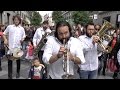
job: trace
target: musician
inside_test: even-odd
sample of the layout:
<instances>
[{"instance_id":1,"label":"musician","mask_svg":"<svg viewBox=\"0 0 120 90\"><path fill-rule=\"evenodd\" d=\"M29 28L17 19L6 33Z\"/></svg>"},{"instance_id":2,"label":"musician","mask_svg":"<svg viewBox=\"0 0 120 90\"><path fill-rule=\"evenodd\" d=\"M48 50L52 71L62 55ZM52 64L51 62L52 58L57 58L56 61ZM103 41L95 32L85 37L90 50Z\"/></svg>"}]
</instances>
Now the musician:
<instances>
[{"instance_id":1,"label":"musician","mask_svg":"<svg viewBox=\"0 0 120 90\"><path fill-rule=\"evenodd\" d=\"M46 32L51 33L51 30L49 29L49 25L48 21L44 21L42 27L38 28L35 33L33 38L33 42L34 48L36 48L38 44L42 38L42 37ZM39 52L38 55L39 59L42 60L42 57L44 49L43 47ZM41 60L40 62L42 63Z\"/></svg>"},{"instance_id":2,"label":"musician","mask_svg":"<svg viewBox=\"0 0 120 90\"><path fill-rule=\"evenodd\" d=\"M21 23L21 17L19 15L15 15L14 17L13 15L13 20L14 24L12 25L8 25L8 26L5 30L3 34L4 34L5 41L4 42L7 46L7 43L10 50L11 50L15 48L21 48L21 44L25 37L25 33L24 28L20 25ZM12 79L12 66L13 60L10 60L8 57L8 78L11 79ZM20 59L16 61L17 65L17 71L16 78L19 78L20 76ZM8 38L5 36L8 35Z\"/></svg>"},{"instance_id":3,"label":"musician","mask_svg":"<svg viewBox=\"0 0 120 90\"><path fill-rule=\"evenodd\" d=\"M46 63L48 66L48 75L49 77L47 78L56 79L62 79L62 75L64 75L65 74L63 66L63 59L69 58L67 60L69 59L70 60L69 63L70 70L69 74L74 75L74 65L77 64L81 64L85 62L85 60L83 54L82 48L78 39L71 37L72 35L71 31L72 31L69 23L65 21L62 21L57 23L55 31L54 36L51 36L49 37L45 47L43 55L43 59L44 63ZM65 55L64 54L64 52L67 52L63 42L64 38L66 40L65 44L66 46L68 42L69 43L70 51L67 53L69 53L68 57ZM64 57L62 56L64 55Z\"/></svg>"},{"instance_id":4,"label":"musician","mask_svg":"<svg viewBox=\"0 0 120 90\"><path fill-rule=\"evenodd\" d=\"M79 38L79 39L81 42L82 44L83 42L83 51L85 59L86 62L80 65L80 78L83 79L97 79L98 69L98 62L97 47L97 42L99 41L99 37L95 35L94 36L95 30L95 28L93 23L88 23L85 28L86 29L86 33L85 35L81 35Z\"/></svg>"}]
</instances>

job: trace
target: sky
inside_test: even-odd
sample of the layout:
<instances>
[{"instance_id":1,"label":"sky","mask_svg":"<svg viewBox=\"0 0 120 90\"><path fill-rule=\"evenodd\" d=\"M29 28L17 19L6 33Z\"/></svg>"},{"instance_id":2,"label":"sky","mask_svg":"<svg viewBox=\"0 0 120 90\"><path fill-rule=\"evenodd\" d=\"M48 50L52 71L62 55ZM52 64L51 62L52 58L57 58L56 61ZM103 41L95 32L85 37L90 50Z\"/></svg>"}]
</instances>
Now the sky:
<instances>
[{"instance_id":1,"label":"sky","mask_svg":"<svg viewBox=\"0 0 120 90\"><path fill-rule=\"evenodd\" d=\"M52 16L52 12L54 11L37 11L42 15L40 16L45 16L43 15L49 14L49 16Z\"/></svg>"}]
</instances>

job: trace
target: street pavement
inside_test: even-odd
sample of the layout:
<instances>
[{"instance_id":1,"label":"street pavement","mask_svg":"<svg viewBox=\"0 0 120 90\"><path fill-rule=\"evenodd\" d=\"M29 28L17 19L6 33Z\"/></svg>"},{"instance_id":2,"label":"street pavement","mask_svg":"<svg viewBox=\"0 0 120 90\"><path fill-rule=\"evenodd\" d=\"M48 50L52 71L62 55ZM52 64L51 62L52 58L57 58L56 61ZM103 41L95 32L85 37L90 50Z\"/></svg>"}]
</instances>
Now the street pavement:
<instances>
[{"instance_id":1,"label":"street pavement","mask_svg":"<svg viewBox=\"0 0 120 90\"><path fill-rule=\"evenodd\" d=\"M21 65L20 74L20 78L18 79L27 79L28 78L28 74L30 66L31 66L30 62L26 61L21 61ZM8 63L6 58L3 59L1 65L2 63L2 71L0 71L0 79L8 79ZM13 79L16 79L16 61L13 61Z\"/></svg>"},{"instance_id":2,"label":"street pavement","mask_svg":"<svg viewBox=\"0 0 120 90\"><path fill-rule=\"evenodd\" d=\"M18 79L27 79L28 77L28 73L31 65L29 61L21 61L21 65L20 78ZM0 71L0 79L8 79L8 63L6 57L4 57L4 59L2 61L2 71ZM98 79L114 79L112 77L113 73L109 72L108 73L107 71L106 76L100 75L99 74ZM16 61L13 61L13 79L16 79Z\"/></svg>"}]
</instances>

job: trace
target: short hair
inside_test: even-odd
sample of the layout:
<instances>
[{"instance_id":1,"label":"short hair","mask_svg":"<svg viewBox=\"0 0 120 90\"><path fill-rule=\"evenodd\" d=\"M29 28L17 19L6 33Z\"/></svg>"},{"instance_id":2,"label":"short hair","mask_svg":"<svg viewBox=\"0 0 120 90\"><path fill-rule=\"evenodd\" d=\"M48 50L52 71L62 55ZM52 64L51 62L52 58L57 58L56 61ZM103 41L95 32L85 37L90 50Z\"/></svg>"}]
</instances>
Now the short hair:
<instances>
[{"instance_id":1,"label":"short hair","mask_svg":"<svg viewBox=\"0 0 120 90\"><path fill-rule=\"evenodd\" d=\"M95 27L98 26L101 28L101 25L97 24L96 23Z\"/></svg>"},{"instance_id":2,"label":"short hair","mask_svg":"<svg viewBox=\"0 0 120 90\"><path fill-rule=\"evenodd\" d=\"M1 27L4 27L6 25L0 24L0 30L1 32Z\"/></svg>"},{"instance_id":3,"label":"short hair","mask_svg":"<svg viewBox=\"0 0 120 90\"><path fill-rule=\"evenodd\" d=\"M85 26L86 31L89 25L93 25L95 27L94 23L87 23Z\"/></svg>"},{"instance_id":4,"label":"short hair","mask_svg":"<svg viewBox=\"0 0 120 90\"><path fill-rule=\"evenodd\" d=\"M44 21L43 24L49 24L48 21Z\"/></svg>"},{"instance_id":5,"label":"short hair","mask_svg":"<svg viewBox=\"0 0 120 90\"><path fill-rule=\"evenodd\" d=\"M59 38L58 37L58 28L64 26L68 26L70 34L71 37L72 35L72 29L70 25L67 21L61 21L56 24L55 33L54 32L55 37Z\"/></svg>"},{"instance_id":6,"label":"short hair","mask_svg":"<svg viewBox=\"0 0 120 90\"><path fill-rule=\"evenodd\" d=\"M13 16L12 20L14 21L15 18L18 18L20 24L21 22L21 17L18 15L14 15L16 16Z\"/></svg>"},{"instance_id":7,"label":"short hair","mask_svg":"<svg viewBox=\"0 0 120 90\"><path fill-rule=\"evenodd\" d=\"M40 61L39 60L38 56L37 58L36 56L33 60L33 62L36 60Z\"/></svg>"}]
</instances>

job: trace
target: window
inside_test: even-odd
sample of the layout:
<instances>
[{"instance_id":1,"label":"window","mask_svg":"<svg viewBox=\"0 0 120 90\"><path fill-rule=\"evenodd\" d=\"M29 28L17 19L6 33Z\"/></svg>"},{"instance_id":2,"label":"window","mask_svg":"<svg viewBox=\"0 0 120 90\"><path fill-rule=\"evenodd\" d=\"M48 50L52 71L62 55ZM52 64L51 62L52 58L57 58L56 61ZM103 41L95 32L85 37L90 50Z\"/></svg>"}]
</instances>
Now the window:
<instances>
[{"instance_id":1,"label":"window","mask_svg":"<svg viewBox=\"0 0 120 90\"><path fill-rule=\"evenodd\" d=\"M8 26L10 24L9 19L10 15L11 14L7 13L7 20Z\"/></svg>"},{"instance_id":2,"label":"window","mask_svg":"<svg viewBox=\"0 0 120 90\"><path fill-rule=\"evenodd\" d=\"M109 17L104 17L103 20L103 24L105 19L106 20L109 22L110 22L111 16L107 16Z\"/></svg>"}]
</instances>

